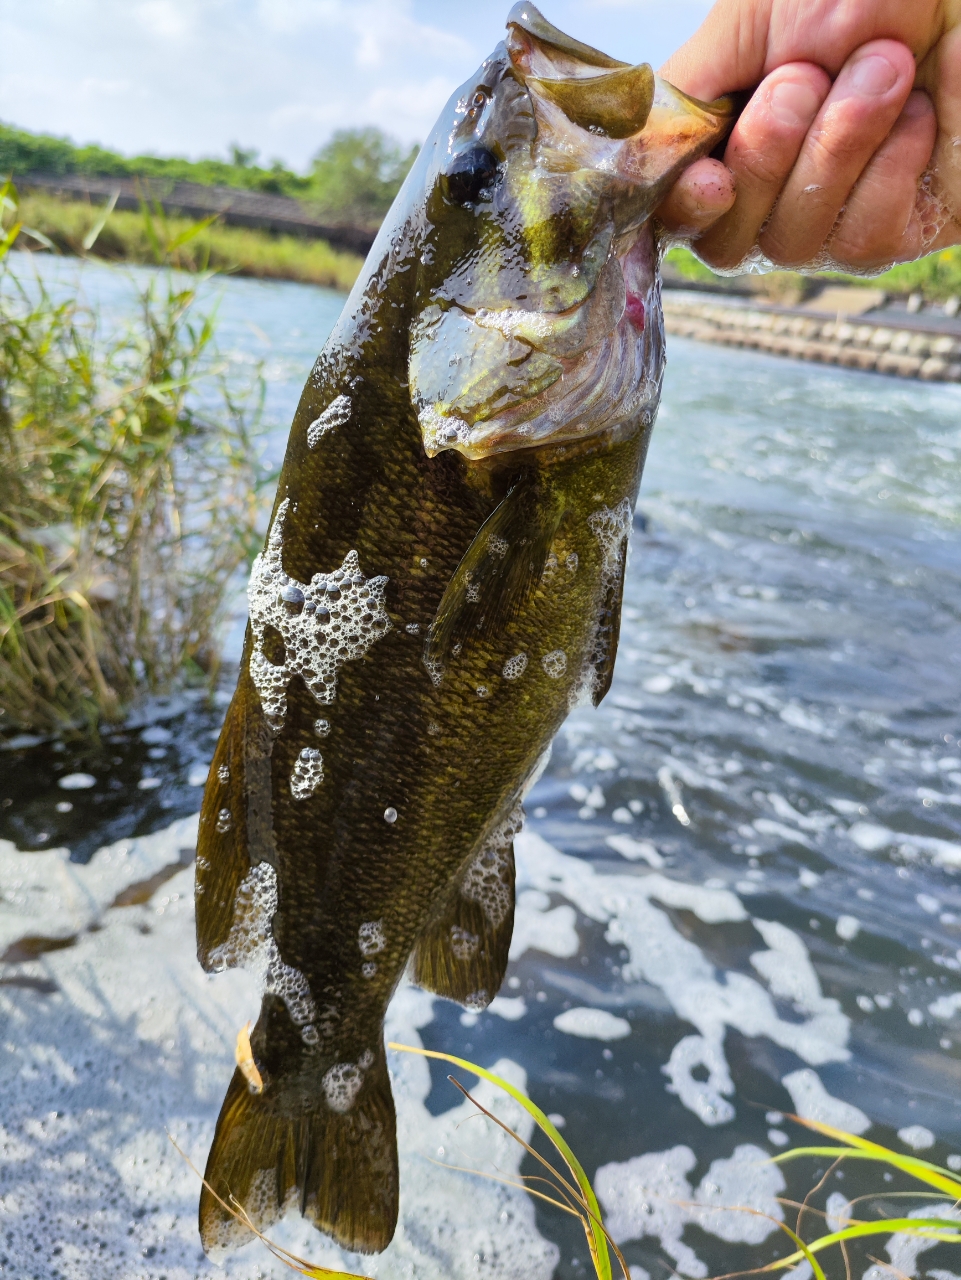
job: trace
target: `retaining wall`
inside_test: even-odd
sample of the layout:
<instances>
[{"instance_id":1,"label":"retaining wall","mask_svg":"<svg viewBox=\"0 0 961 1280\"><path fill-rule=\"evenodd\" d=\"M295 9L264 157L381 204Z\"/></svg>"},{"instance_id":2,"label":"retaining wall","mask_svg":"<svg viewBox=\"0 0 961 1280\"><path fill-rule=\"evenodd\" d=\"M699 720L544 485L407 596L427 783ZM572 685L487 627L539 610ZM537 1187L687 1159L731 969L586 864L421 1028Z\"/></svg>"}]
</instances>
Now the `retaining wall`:
<instances>
[{"instance_id":1,"label":"retaining wall","mask_svg":"<svg viewBox=\"0 0 961 1280\"><path fill-rule=\"evenodd\" d=\"M669 334L807 360L932 381L961 382L961 334L902 328L894 321L875 318L842 318L796 309L755 306L672 295L672 290L663 291L665 326Z\"/></svg>"}]
</instances>

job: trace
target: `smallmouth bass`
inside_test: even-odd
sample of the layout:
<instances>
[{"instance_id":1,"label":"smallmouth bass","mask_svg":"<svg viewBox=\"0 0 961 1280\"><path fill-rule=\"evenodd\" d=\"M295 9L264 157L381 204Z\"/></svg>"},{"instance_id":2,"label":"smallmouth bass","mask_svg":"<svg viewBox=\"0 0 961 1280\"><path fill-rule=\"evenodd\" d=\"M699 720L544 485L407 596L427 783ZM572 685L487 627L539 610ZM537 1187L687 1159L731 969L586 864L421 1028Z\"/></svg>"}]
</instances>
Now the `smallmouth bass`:
<instances>
[{"instance_id":1,"label":"smallmouth bass","mask_svg":"<svg viewBox=\"0 0 961 1280\"><path fill-rule=\"evenodd\" d=\"M476 1010L488 1005L504 978L514 913L513 839L523 822L521 803L569 709L584 697L599 703L612 680L629 531L664 370L657 239L651 215L685 165L713 148L731 124L732 105L689 100L643 66L630 67L562 34L527 3L511 10L506 39L450 100L397 197L340 320L310 375L295 417L265 547L254 563L248 590L250 618L240 674L204 791L197 865L198 955L207 971L245 964L262 979L263 1006L221 1109L205 1178L224 1199L234 1195L262 1231L292 1206L346 1248L370 1252L386 1248L396 1227L398 1187L394 1112L383 1041L383 1013L408 964L415 983ZM202 1244L213 1256L253 1238L205 1189L199 1206Z\"/></svg>"}]
</instances>

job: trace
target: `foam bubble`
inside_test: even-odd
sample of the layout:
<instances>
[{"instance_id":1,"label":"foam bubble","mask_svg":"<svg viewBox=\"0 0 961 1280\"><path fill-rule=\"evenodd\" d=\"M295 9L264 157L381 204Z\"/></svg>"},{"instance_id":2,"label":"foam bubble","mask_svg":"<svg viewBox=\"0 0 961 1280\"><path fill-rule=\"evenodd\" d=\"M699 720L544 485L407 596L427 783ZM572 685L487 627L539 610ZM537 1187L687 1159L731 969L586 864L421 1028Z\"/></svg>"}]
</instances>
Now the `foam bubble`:
<instances>
[{"instance_id":1,"label":"foam bubble","mask_svg":"<svg viewBox=\"0 0 961 1280\"><path fill-rule=\"evenodd\" d=\"M386 947L386 938L382 920L362 922L358 931L358 946L362 955L369 956L377 954Z\"/></svg>"},{"instance_id":2,"label":"foam bubble","mask_svg":"<svg viewBox=\"0 0 961 1280\"><path fill-rule=\"evenodd\" d=\"M333 1065L324 1075L322 1081L325 1096L330 1109L339 1113L345 1113L351 1110L364 1078L364 1070L359 1063L344 1062Z\"/></svg>"},{"instance_id":3,"label":"foam bubble","mask_svg":"<svg viewBox=\"0 0 961 1280\"><path fill-rule=\"evenodd\" d=\"M296 582L285 574L282 561L283 529L290 502L287 498L279 506L264 550L254 561L247 589L253 642L249 665L250 675L258 691L267 721L276 732L284 725L287 705L286 690L291 677L299 674L317 702L326 706L336 698L337 672L345 662L362 658L373 643L388 631L390 622L383 602L387 579L384 575L368 579L361 573L357 551L349 551L340 568L327 575L316 573L309 584ZM279 632L284 644L283 662L272 664L263 649L268 626ZM299 611L293 610L281 593L291 586L301 593L305 602Z\"/></svg>"},{"instance_id":4,"label":"foam bubble","mask_svg":"<svg viewBox=\"0 0 961 1280\"><path fill-rule=\"evenodd\" d=\"M304 747L299 753L290 778L291 795L298 800L306 799L315 793L324 780L323 761L321 753L317 748Z\"/></svg>"},{"instance_id":5,"label":"foam bubble","mask_svg":"<svg viewBox=\"0 0 961 1280\"><path fill-rule=\"evenodd\" d=\"M727 1099L734 1091L724 1052L724 1039L728 1026L749 1037L765 1036L813 1066L850 1059L847 1041L850 1023L836 999L825 997L803 940L780 922L752 920L768 948L751 954L751 965L767 986L741 971L720 972L696 944L681 934L661 906L692 911L706 923L746 921L748 915L738 897L729 890L682 883L655 871L642 876L600 875L589 864L559 852L534 832L518 835L518 909L510 955L517 959L529 945L544 950L566 943L572 956L577 949L573 907L563 906L547 912L527 899L529 890L562 895L588 918L607 924L606 941L629 952L620 972L623 982L645 981L662 990L678 1016L698 1031L678 1041L664 1070L672 1092L706 1124L716 1125L731 1119L735 1112ZM793 1005L791 1019L780 1016L775 1000ZM694 1073L706 1066L709 1079L700 1081ZM566 910L570 922L559 920L548 920Z\"/></svg>"},{"instance_id":6,"label":"foam bubble","mask_svg":"<svg viewBox=\"0 0 961 1280\"><path fill-rule=\"evenodd\" d=\"M586 1007L574 1007L555 1017L553 1023L556 1028L566 1034L582 1038L606 1041L624 1038L631 1034L631 1024L625 1019L617 1016L606 1010Z\"/></svg>"},{"instance_id":7,"label":"foam bubble","mask_svg":"<svg viewBox=\"0 0 961 1280\"><path fill-rule=\"evenodd\" d=\"M223 784L229 781L230 774L229 767L225 764L221 764L218 768L217 773L219 781Z\"/></svg>"},{"instance_id":8,"label":"foam bubble","mask_svg":"<svg viewBox=\"0 0 961 1280\"><path fill-rule=\"evenodd\" d=\"M215 824L216 831L221 834L225 834L231 829L233 824L231 811L227 808L221 808L218 813Z\"/></svg>"},{"instance_id":9,"label":"foam bubble","mask_svg":"<svg viewBox=\"0 0 961 1280\"><path fill-rule=\"evenodd\" d=\"M264 992L278 995L284 1002L292 1021L303 1029L317 1018L317 1012L306 977L297 969L282 960L272 929L272 920L278 905L276 871L269 863L261 862L253 867L237 889L234 900L233 922L227 940L210 953L210 965L216 971L231 968L244 968L258 980Z\"/></svg>"},{"instance_id":10,"label":"foam bubble","mask_svg":"<svg viewBox=\"0 0 961 1280\"><path fill-rule=\"evenodd\" d=\"M517 805L505 820L495 826L467 868L460 890L462 896L479 904L493 927L497 928L508 915L513 905L513 885L510 873L510 854L514 839L522 829L525 815L522 806Z\"/></svg>"},{"instance_id":11,"label":"foam bubble","mask_svg":"<svg viewBox=\"0 0 961 1280\"><path fill-rule=\"evenodd\" d=\"M568 661L566 652L561 649L555 649L542 656L541 665L547 675L553 679L558 679L563 676L567 669Z\"/></svg>"},{"instance_id":12,"label":"foam bubble","mask_svg":"<svg viewBox=\"0 0 961 1280\"><path fill-rule=\"evenodd\" d=\"M502 670L502 674L505 679L512 680L518 680L524 673L528 664L528 657L526 653L520 652L507 659Z\"/></svg>"},{"instance_id":13,"label":"foam bubble","mask_svg":"<svg viewBox=\"0 0 961 1280\"><path fill-rule=\"evenodd\" d=\"M307 430L307 443L309 448L315 448L323 436L337 427L343 425L349 420L351 409L351 401L349 397L343 394L337 396L318 418L311 422Z\"/></svg>"},{"instance_id":14,"label":"foam bubble","mask_svg":"<svg viewBox=\"0 0 961 1280\"><path fill-rule=\"evenodd\" d=\"M708 1269L681 1237L689 1223L726 1241L759 1244L778 1229L777 1223L783 1221L783 1211L777 1197L785 1186L784 1177L762 1149L747 1143L736 1147L730 1158L714 1160L695 1192L686 1176L697 1163L692 1149L681 1144L663 1152L648 1153L622 1163L611 1163L598 1169L594 1185L605 1211L608 1229L618 1242L656 1237L681 1274L699 1279L708 1275Z\"/></svg>"}]
</instances>

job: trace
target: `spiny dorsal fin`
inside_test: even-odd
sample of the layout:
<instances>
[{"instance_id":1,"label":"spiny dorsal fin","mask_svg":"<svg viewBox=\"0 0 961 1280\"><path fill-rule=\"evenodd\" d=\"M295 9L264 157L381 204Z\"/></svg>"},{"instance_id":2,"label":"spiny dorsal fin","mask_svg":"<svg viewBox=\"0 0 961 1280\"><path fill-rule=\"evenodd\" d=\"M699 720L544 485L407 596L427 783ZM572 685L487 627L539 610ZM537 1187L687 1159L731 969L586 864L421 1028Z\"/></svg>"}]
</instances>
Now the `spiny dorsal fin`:
<instances>
[{"instance_id":1,"label":"spiny dorsal fin","mask_svg":"<svg viewBox=\"0 0 961 1280\"><path fill-rule=\"evenodd\" d=\"M445 664L456 646L469 647L473 640L494 636L516 617L538 583L563 511L563 498L528 476L518 481L477 532L446 589L426 641L424 658L429 670Z\"/></svg>"}]
</instances>

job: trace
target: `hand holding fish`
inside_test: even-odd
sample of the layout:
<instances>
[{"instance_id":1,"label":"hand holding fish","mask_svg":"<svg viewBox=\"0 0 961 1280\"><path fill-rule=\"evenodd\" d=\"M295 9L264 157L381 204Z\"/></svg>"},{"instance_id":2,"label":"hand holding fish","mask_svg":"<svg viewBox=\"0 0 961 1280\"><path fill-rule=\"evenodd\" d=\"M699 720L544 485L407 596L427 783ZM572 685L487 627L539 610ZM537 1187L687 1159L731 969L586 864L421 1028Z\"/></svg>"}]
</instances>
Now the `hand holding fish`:
<instances>
[{"instance_id":1,"label":"hand holding fish","mask_svg":"<svg viewBox=\"0 0 961 1280\"><path fill-rule=\"evenodd\" d=\"M727 142L724 163L703 159L686 172L660 212L666 226L698 232L697 253L711 266L730 270L753 255L783 268L830 262L845 270L870 271L960 242L961 233L961 2L860 0L841 6L829 0L719 0L700 29L661 71L675 84L698 97L756 88Z\"/></svg>"}]
</instances>

